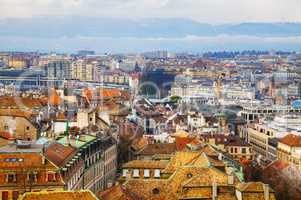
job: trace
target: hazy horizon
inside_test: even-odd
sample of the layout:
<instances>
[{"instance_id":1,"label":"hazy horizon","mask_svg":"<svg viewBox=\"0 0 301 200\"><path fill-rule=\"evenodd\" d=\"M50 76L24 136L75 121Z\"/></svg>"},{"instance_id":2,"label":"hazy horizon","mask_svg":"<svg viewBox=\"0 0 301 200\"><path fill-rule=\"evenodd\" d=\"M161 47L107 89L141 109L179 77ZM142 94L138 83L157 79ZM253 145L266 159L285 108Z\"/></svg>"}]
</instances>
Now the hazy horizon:
<instances>
[{"instance_id":1,"label":"hazy horizon","mask_svg":"<svg viewBox=\"0 0 301 200\"><path fill-rule=\"evenodd\" d=\"M234 0L204 0L200 1L190 0L113 0L109 1L99 0L11 0L0 0L0 51L48 51L73 52L79 49L94 50L98 52L120 53L139 52L157 50L167 50L175 52L184 52L201 53L205 51L266 50L301 51L301 13L297 11L301 6L301 1L295 0L244 0L240 1Z\"/></svg>"}]
</instances>

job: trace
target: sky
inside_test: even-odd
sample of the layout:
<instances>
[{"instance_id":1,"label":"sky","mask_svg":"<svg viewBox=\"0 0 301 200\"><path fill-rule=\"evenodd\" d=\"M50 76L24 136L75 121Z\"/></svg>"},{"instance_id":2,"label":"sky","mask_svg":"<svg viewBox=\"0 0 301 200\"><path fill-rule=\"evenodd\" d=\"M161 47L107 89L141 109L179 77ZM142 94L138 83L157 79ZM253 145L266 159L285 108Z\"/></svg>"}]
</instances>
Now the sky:
<instances>
[{"instance_id":1,"label":"sky","mask_svg":"<svg viewBox=\"0 0 301 200\"><path fill-rule=\"evenodd\" d=\"M0 18L11 18L9 17L25 18L39 16L63 16L74 15L89 16L112 17L122 17L134 19L149 18L155 17L164 18L189 18L200 22L213 23L223 23L256 22L301 22L301 11L300 13L301 4L301 0L0 0Z\"/></svg>"},{"instance_id":2,"label":"sky","mask_svg":"<svg viewBox=\"0 0 301 200\"><path fill-rule=\"evenodd\" d=\"M162 19L167 18L177 18L194 20L195 22L214 24L236 24L246 22L301 22L301 0L0 0L0 25L12 18L22 20L29 20L41 17L47 18L76 16L87 17L114 18L142 21L146 19L158 18ZM291 37L260 37L252 35L235 36L223 35L209 37L205 37L186 35L181 38L137 38L133 37L121 38L113 38L93 37L79 34L75 36L62 35L57 38L41 38L19 35L17 33L12 35L0 35L0 50L54 50L71 51L75 49L95 49L101 51L138 51L164 49L175 51L199 51L216 50L220 49L225 50L237 50L253 48L258 49L262 48L267 49L273 48L298 50L301 43L301 37L297 36ZM18 31L23 31L22 26Z\"/></svg>"}]
</instances>

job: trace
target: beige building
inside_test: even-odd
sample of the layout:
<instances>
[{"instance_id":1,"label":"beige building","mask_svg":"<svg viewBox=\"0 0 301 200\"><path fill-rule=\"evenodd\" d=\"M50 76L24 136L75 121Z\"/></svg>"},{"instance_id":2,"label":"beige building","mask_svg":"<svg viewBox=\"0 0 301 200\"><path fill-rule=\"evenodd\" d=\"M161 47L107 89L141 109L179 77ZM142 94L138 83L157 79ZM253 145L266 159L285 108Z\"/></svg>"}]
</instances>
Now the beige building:
<instances>
[{"instance_id":1,"label":"beige building","mask_svg":"<svg viewBox=\"0 0 301 200\"><path fill-rule=\"evenodd\" d=\"M301 119L299 115L276 115L273 120L267 120L252 124L248 125L246 133L241 128L241 137L247 138L248 143L252 145L255 152L257 156L261 156L265 160L271 160L269 161L275 160L274 149L278 145L273 143L278 142L276 141L273 142L271 139L277 139L285 137L289 131L296 133L297 135L300 134L300 121Z\"/></svg>"},{"instance_id":2,"label":"beige building","mask_svg":"<svg viewBox=\"0 0 301 200\"><path fill-rule=\"evenodd\" d=\"M293 164L301 170L301 136L298 136L293 134L289 134L279 140L277 150L277 154L278 160L280 160L284 162Z\"/></svg>"},{"instance_id":3,"label":"beige building","mask_svg":"<svg viewBox=\"0 0 301 200\"><path fill-rule=\"evenodd\" d=\"M72 79L77 79L81 81L99 81L100 79L100 69L97 61L88 61L80 59L73 62L72 61L71 70L71 75Z\"/></svg>"},{"instance_id":4,"label":"beige building","mask_svg":"<svg viewBox=\"0 0 301 200\"><path fill-rule=\"evenodd\" d=\"M275 132L264 125L260 124L252 124L247 128L248 134L248 141L253 147L255 154L264 158L268 158L268 139L271 138L275 137L274 133Z\"/></svg>"},{"instance_id":5,"label":"beige building","mask_svg":"<svg viewBox=\"0 0 301 200\"><path fill-rule=\"evenodd\" d=\"M39 136L39 130L37 125L36 124L38 116L35 113L23 111L19 109L0 109L0 132L5 134L12 138L14 138L24 140L36 140Z\"/></svg>"},{"instance_id":6,"label":"beige building","mask_svg":"<svg viewBox=\"0 0 301 200\"><path fill-rule=\"evenodd\" d=\"M28 65L28 61L25 58L20 56L21 57L15 56L10 56L9 60L8 61L8 66L15 69L22 69L27 68L29 64Z\"/></svg>"}]
</instances>

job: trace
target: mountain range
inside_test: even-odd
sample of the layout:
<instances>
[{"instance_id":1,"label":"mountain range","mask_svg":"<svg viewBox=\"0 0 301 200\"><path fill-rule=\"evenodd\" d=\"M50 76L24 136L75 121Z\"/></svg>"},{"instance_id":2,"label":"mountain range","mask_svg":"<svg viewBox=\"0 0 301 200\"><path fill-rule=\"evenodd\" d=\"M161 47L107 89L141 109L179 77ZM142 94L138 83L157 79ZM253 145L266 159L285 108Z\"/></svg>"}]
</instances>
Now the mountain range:
<instances>
[{"instance_id":1,"label":"mountain range","mask_svg":"<svg viewBox=\"0 0 301 200\"><path fill-rule=\"evenodd\" d=\"M254 22L231 24L219 24L201 23L189 19L177 18L155 18L133 19L111 18L91 17L67 16L65 17L50 17L16 18L0 19L0 50L27 50L58 51L66 51L71 52L78 49L84 49L95 50L99 52L129 52L146 51L162 49L178 52L194 52L228 50L268 50L272 49L301 51L301 23L262 23Z\"/></svg>"}]
</instances>

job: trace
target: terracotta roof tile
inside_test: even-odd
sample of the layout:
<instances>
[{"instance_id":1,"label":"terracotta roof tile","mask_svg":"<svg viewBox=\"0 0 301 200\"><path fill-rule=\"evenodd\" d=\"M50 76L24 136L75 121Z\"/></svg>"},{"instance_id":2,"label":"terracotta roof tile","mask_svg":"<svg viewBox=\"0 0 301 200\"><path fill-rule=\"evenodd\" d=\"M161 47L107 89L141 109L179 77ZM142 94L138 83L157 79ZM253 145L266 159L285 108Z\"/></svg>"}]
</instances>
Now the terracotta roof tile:
<instances>
[{"instance_id":1,"label":"terracotta roof tile","mask_svg":"<svg viewBox=\"0 0 301 200\"><path fill-rule=\"evenodd\" d=\"M21 117L25 118L30 119L38 114L35 112L27 111L19 109L0 109L0 116L6 116Z\"/></svg>"},{"instance_id":2,"label":"terracotta roof tile","mask_svg":"<svg viewBox=\"0 0 301 200\"><path fill-rule=\"evenodd\" d=\"M129 192L121 185L117 185L110 188L103 192L102 193L101 191L99 195L102 200L134 200Z\"/></svg>"},{"instance_id":3,"label":"terracotta roof tile","mask_svg":"<svg viewBox=\"0 0 301 200\"><path fill-rule=\"evenodd\" d=\"M41 192L32 192L26 193L19 199L22 200L59 200L57 199L64 200L97 200L97 198L89 191L46 191L48 192L45 191Z\"/></svg>"},{"instance_id":4,"label":"terracotta roof tile","mask_svg":"<svg viewBox=\"0 0 301 200\"><path fill-rule=\"evenodd\" d=\"M157 143L153 144L149 144L144 148L140 151L137 153L140 155L147 155L164 154L173 154L176 150L176 144L174 143Z\"/></svg>"},{"instance_id":5,"label":"terracotta roof tile","mask_svg":"<svg viewBox=\"0 0 301 200\"><path fill-rule=\"evenodd\" d=\"M144 169L163 169L167 166L167 162L165 161L148 160L133 160L123 165L123 168L127 168Z\"/></svg>"},{"instance_id":6,"label":"terracotta roof tile","mask_svg":"<svg viewBox=\"0 0 301 200\"><path fill-rule=\"evenodd\" d=\"M63 167L66 162L76 153L76 149L73 147L69 146L65 146L59 143L53 143L46 149L45 154L46 158L52 162L57 166L59 167Z\"/></svg>"},{"instance_id":7,"label":"terracotta roof tile","mask_svg":"<svg viewBox=\"0 0 301 200\"><path fill-rule=\"evenodd\" d=\"M280 140L279 142L287 145L293 147L301 147L301 137L293 134L289 134L287 135L281 139Z\"/></svg>"},{"instance_id":8,"label":"terracotta roof tile","mask_svg":"<svg viewBox=\"0 0 301 200\"><path fill-rule=\"evenodd\" d=\"M0 100L0 107L5 108L11 107L18 108L25 107L30 109L35 108L39 108L43 106L41 100L41 99L26 98L22 97L14 97L8 96L6 97L1 97Z\"/></svg>"},{"instance_id":9,"label":"terracotta roof tile","mask_svg":"<svg viewBox=\"0 0 301 200\"><path fill-rule=\"evenodd\" d=\"M62 102L61 98L59 96L54 88L53 87L50 91L49 100L48 100L50 105L55 106L57 106L61 104Z\"/></svg>"}]
</instances>

